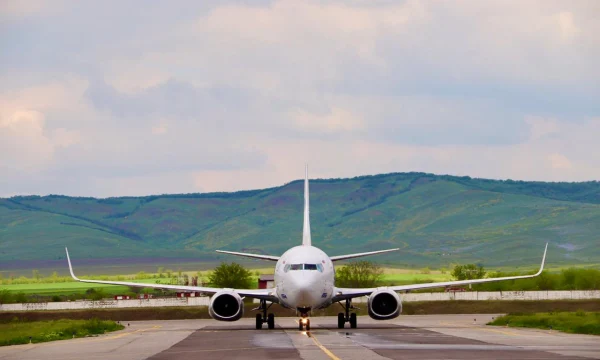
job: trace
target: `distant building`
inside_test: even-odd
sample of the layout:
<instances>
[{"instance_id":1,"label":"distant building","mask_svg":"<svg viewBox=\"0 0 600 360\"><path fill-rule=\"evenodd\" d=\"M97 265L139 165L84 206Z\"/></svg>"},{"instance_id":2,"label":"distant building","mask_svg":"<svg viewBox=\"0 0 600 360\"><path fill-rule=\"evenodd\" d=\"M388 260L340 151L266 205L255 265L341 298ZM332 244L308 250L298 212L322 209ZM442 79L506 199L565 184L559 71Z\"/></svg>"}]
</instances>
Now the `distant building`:
<instances>
[{"instance_id":1,"label":"distant building","mask_svg":"<svg viewBox=\"0 0 600 360\"><path fill-rule=\"evenodd\" d=\"M273 288L274 286L274 276L273 274L269 274L267 275L260 275L258 281L258 288L261 289Z\"/></svg>"}]
</instances>

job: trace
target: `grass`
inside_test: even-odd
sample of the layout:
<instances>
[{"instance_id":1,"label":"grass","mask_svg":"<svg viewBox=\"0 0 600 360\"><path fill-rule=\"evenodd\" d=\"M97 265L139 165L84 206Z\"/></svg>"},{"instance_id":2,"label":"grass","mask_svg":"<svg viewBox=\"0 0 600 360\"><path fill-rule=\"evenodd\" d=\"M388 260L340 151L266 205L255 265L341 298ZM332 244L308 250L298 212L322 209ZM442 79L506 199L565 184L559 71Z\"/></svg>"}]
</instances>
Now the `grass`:
<instances>
[{"instance_id":1,"label":"grass","mask_svg":"<svg viewBox=\"0 0 600 360\"><path fill-rule=\"evenodd\" d=\"M96 319L86 320L73 320L65 319L45 321L20 321L17 319L9 322L0 323L0 346L23 344L29 343L31 338L31 343L37 343L57 340L70 339L74 337L84 337L92 335L104 334L104 333L123 329L123 326L110 320L100 320Z\"/></svg>"},{"instance_id":2,"label":"grass","mask_svg":"<svg viewBox=\"0 0 600 360\"><path fill-rule=\"evenodd\" d=\"M556 312L528 314L511 314L497 318L488 325L533 328L558 330L563 332L572 333L583 334L600 335L600 312L585 312L581 310L575 312Z\"/></svg>"}]
</instances>

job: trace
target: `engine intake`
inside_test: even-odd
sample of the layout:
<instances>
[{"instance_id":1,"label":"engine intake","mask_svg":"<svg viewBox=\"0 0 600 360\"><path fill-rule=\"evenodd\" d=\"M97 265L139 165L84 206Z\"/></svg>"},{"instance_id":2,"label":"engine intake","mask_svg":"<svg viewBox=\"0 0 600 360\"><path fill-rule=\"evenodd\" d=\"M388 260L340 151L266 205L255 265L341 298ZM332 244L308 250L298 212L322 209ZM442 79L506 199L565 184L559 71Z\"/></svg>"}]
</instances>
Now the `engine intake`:
<instances>
[{"instance_id":1,"label":"engine intake","mask_svg":"<svg viewBox=\"0 0 600 360\"><path fill-rule=\"evenodd\" d=\"M209 314L213 319L221 321L234 321L238 320L243 316L244 310L242 299L237 293L231 290L222 290L212 296L209 305Z\"/></svg>"},{"instance_id":2,"label":"engine intake","mask_svg":"<svg viewBox=\"0 0 600 360\"><path fill-rule=\"evenodd\" d=\"M401 300L398 294L394 291L386 289L378 289L370 295L368 301L368 313L370 317L376 320L386 320L395 318L399 316L402 310Z\"/></svg>"}]
</instances>

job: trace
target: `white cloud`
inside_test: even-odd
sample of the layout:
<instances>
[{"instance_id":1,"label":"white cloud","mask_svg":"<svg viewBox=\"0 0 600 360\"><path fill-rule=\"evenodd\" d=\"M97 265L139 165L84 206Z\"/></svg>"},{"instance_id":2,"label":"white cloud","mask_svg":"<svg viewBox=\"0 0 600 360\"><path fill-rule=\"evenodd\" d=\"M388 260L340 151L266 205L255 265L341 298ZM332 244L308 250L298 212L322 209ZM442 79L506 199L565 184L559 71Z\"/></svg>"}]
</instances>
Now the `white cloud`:
<instances>
[{"instance_id":1,"label":"white cloud","mask_svg":"<svg viewBox=\"0 0 600 360\"><path fill-rule=\"evenodd\" d=\"M163 124L158 125L154 126L151 129L152 134L156 135L160 135L166 133L168 129L167 125Z\"/></svg>"},{"instance_id":2,"label":"white cloud","mask_svg":"<svg viewBox=\"0 0 600 360\"><path fill-rule=\"evenodd\" d=\"M548 156L548 160L550 164L553 169L570 169L572 168L572 164L570 160L565 156L561 154L555 153Z\"/></svg>"},{"instance_id":3,"label":"white cloud","mask_svg":"<svg viewBox=\"0 0 600 360\"><path fill-rule=\"evenodd\" d=\"M291 117L293 118L295 127L302 130L318 133L352 132L361 130L365 128L365 124L364 119L344 109L337 107L333 107L329 113L319 114L310 113L304 110L296 110L291 113Z\"/></svg>"},{"instance_id":4,"label":"white cloud","mask_svg":"<svg viewBox=\"0 0 600 360\"><path fill-rule=\"evenodd\" d=\"M557 15L558 24L560 28L561 36L563 39L567 40L578 34L581 30L575 25L574 20L573 13L565 11L561 12Z\"/></svg>"},{"instance_id":5,"label":"white cloud","mask_svg":"<svg viewBox=\"0 0 600 360\"><path fill-rule=\"evenodd\" d=\"M44 126L45 122L44 115L36 111L16 111L11 116L0 118L0 168L7 170L6 175L10 171L26 171L31 172L48 166L53 156L54 148L52 142L44 133Z\"/></svg>"},{"instance_id":6,"label":"white cloud","mask_svg":"<svg viewBox=\"0 0 600 360\"><path fill-rule=\"evenodd\" d=\"M545 137L549 135L555 134L559 132L559 124L557 120L551 119L547 119L539 117L527 116L524 121L530 126L530 139L535 141Z\"/></svg>"},{"instance_id":7,"label":"white cloud","mask_svg":"<svg viewBox=\"0 0 600 360\"><path fill-rule=\"evenodd\" d=\"M82 136L78 131L70 130L63 128L58 128L52 131L51 140L52 144L57 147L66 148L71 146L82 142Z\"/></svg>"}]
</instances>

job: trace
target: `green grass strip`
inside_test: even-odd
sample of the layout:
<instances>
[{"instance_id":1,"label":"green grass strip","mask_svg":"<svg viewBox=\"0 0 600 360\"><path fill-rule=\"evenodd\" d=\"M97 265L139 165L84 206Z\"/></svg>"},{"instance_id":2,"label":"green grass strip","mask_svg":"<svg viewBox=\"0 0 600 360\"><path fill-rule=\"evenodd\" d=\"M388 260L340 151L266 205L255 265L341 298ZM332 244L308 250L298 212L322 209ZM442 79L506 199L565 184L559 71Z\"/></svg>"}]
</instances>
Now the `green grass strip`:
<instances>
[{"instance_id":1,"label":"green grass strip","mask_svg":"<svg viewBox=\"0 0 600 360\"><path fill-rule=\"evenodd\" d=\"M497 318L488 324L489 325L532 328L549 329L557 330L568 333L586 334L595 335L600 335L600 312L590 312L579 311L575 312L556 312L528 314L511 314Z\"/></svg>"},{"instance_id":2,"label":"green grass strip","mask_svg":"<svg viewBox=\"0 0 600 360\"><path fill-rule=\"evenodd\" d=\"M100 320L96 319L86 320L69 320L65 319L48 321L36 321L32 322L20 321L17 319L10 322L4 323L0 323L0 346L26 344L30 342L37 343L57 340L70 339L74 337L83 337L102 334L113 331L121 330L125 327L110 320Z\"/></svg>"}]
</instances>

